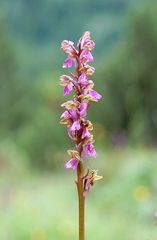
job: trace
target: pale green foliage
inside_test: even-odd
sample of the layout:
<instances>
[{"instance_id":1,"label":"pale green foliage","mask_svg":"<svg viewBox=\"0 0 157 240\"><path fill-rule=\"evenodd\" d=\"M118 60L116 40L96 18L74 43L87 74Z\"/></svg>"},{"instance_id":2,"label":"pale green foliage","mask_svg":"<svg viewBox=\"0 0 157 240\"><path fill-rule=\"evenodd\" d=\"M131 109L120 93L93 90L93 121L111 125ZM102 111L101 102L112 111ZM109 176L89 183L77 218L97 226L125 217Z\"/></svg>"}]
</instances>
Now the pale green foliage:
<instances>
[{"instance_id":1,"label":"pale green foliage","mask_svg":"<svg viewBox=\"0 0 157 240\"><path fill-rule=\"evenodd\" d=\"M102 239L132 240L147 239L156 240L157 228L154 217L154 212L156 209L156 199L155 188L157 180L156 173L157 163L156 165L157 152L144 149L135 150L131 149L126 149L125 151L117 150L110 152L100 154L99 159L100 168L102 168L101 173L104 177L102 181L93 188L89 197L86 203L87 211L86 231L87 239L93 240L97 239L104 240ZM0 212L0 239L13 240L50 240L54 239L61 240L71 240L77 238L77 220L76 216L77 208L77 203L73 197L77 194L75 188L71 183L71 176L67 175L28 175L18 177L11 175L1 178L0 186L1 190L0 197L1 201Z\"/></svg>"}]
</instances>

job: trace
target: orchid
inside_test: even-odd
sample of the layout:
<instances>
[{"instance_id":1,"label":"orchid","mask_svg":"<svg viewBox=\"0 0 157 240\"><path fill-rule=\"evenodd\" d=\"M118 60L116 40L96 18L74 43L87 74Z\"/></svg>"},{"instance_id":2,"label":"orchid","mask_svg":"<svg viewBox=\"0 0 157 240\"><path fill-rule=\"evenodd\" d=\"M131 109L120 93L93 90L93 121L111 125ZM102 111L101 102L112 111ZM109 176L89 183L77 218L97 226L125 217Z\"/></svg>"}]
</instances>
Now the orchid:
<instances>
[{"instance_id":1,"label":"orchid","mask_svg":"<svg viewBox=\"0 0 157 240\"><path fill-rule=\"evenodd\" d=\"M75 69L75 73L69 72L69 75L64 75L60 76L60 85L64 87L63 95L67 95L74 89L74 97L61 105L66 110L62 113L60 123L66 125L67 125L67 130L70 140L75 143L75 149L68 151L70 158L65 164L65 168L70 169L70 168L77 171L77 177L78 177L76 182L78 191L79 201L79 239L82 240L84 239L84 202L85 198L89 192L95 181L101 179L102 177L97 175L97 170L90 170L87 166L86 157L96 157L97 155L94 145L94 141L93 136L90 132L93 130L93 126L91 122L87 118L87 112L91 101L95 102L99 101L102 97L100 93L93 89L94 85L93 81L89 78L95 73L95 68L89 65L89 63L94 61L93 55L91 53L95 46L95 42L91 39L90 32L86 31L79 40L76 49L73 42L67 40L63 40L61 44L61 50L65 52L67 56L62 66L64 68L71 68L73 65Z\"/></svg>"}]
</instances>

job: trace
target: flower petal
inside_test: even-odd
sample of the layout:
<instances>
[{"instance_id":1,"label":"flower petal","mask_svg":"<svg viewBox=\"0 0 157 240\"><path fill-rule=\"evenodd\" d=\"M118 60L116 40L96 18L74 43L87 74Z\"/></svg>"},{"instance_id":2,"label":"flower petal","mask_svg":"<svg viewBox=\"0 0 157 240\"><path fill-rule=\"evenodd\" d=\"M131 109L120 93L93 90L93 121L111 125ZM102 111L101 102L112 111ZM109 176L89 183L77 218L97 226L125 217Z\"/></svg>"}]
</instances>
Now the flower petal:
<instances>
[{"instance_id":1,"label":"flower petal","mask_svg":"<svg viewBox=\"0 0 157 240\"><path fill-rule=\"evenodd\" d=\"M69 112L67 110L63 112L60 118L69 118Z\"/></svg>"}]
</instances>

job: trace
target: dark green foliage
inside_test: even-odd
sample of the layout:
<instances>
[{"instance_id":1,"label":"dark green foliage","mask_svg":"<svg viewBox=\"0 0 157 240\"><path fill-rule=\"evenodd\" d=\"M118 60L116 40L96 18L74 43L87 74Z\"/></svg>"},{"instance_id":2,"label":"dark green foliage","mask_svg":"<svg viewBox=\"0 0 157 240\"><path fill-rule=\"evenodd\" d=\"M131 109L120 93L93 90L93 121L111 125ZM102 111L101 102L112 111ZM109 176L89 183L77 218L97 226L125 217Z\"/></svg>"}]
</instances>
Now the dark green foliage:
<instances>
[{"instance_id":1,"label":"dark green foliage","mask_svg":"<svg viewBox=\"0 0 157 240\"><path fill-rule=\"evenodd\" d=\"M5 25L1 23L0 28L1 39L0 40L0 70L1 74L0 79L0 142L7 141L11 141L24 151L25 155L30 159L32 163L41 167L46 166L53 168L55 160L59 160L54 157L59 148L60 150L65 147L65 135L63 128L59 124L59 115L55 108L56 103L58 109L61 102L54 103L59 99L54 98L53 88L52 86L51 93L52 99L48 99L50 94L44 91L44 85L33 81L27 80L19 74L15 50L12 47L12 45L8 35L7 36ZM58 79L55 79L58 88ZM60 92L57 97L61 96ZM50 104L54 107L49 106Z\"/></svg>"},{"instance_id":2,"label":"dark green foliage","mask_svg":"<svg viewBox=\"0 0 157 240\"><path fill-rule=\"evenodd\" d=\"M20 80L17 76L17 64L14 51L13 50L10 43L9 39L5 30L5 26L1 22L0 27L0 36L1 34L0 43L0 74L1 72L0 81L0 123L1 123L0 127L1 131L10 131L8 132L16 131L23 121L25 121L25 113L20 107L21 101L23 98L23 91Z\"/></svg>"},{"instance_id":3,"label":"dark green foliage","mask_svg":"<svg viewBox=\"0 0 157 240\"><path fill-rule=\"evenodd\" d=\"M145 142L155 142L157 139L157 101L156 97L157 93L157 70L156 66L157 60L157 31L156 24L157 4L147 6L134 15L129 26L129 33L127 42L121 44L117 50L110 56L112 57L106 67L102 67L98 75L98 76L103 83L105 88L104 92L105 100L105 106L102 102L100 106L102 114L100 121L104 123L108 131L113 134L124 133L132 140Z\"/></svg>"}]
</instances>

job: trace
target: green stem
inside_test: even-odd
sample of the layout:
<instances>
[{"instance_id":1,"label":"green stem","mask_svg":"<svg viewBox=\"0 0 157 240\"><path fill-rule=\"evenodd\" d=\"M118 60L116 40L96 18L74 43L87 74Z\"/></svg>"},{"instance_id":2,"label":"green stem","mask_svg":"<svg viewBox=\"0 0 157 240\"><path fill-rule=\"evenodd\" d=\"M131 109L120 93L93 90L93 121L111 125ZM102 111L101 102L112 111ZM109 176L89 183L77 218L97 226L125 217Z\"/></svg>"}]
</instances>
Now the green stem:
<instances>
[{"instance_id":1,"label":"green stem","mask_svg":"<svg viewBox=\"0 0 157 240\"><path fill-rule=\"evenodd\" d=\"M85 203L85 199L83 195L83 180L81 176L81 167L79 163L77 170L77 187L78 193L79 209L79 240L85 240L85 224L84 217Z\"/></svg>"}]
</instances>

